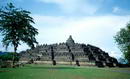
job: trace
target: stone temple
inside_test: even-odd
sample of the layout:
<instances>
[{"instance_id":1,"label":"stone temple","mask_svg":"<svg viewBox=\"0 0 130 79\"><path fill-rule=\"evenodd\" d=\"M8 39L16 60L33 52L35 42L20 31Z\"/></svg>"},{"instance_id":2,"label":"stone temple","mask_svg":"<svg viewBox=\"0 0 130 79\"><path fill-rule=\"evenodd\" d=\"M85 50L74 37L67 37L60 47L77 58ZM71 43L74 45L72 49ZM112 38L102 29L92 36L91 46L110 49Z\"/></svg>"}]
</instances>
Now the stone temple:
<instances>
[{"instance_id":1,"label":"stone temple","mask_svg":"<svg viewBox=\"0 0 130 79\"><path fill-rule=\"evenodd\" d=\"M41 45L37 45L34 49L27 50L23 52L20 53L20 57L21 55L20 61L29 61L31 59L34 61L56 61L57 63L60 62L74 62L78 61L80 64L83 63L91 63L92 66L92 62L93 63L94 63L93 65L96 65L100 67L100 66L102 67L106 66L111 67L117 66L118 64L117 60L114 58L109 56L109 54L97 47L89 44L88 45L84 44L75 43L71 35L70 35L66 42L65 43L53 44L49 45L45 44ZM86 64L87 65L91 65L90 64Z\"/></svg>"}]
</instances>

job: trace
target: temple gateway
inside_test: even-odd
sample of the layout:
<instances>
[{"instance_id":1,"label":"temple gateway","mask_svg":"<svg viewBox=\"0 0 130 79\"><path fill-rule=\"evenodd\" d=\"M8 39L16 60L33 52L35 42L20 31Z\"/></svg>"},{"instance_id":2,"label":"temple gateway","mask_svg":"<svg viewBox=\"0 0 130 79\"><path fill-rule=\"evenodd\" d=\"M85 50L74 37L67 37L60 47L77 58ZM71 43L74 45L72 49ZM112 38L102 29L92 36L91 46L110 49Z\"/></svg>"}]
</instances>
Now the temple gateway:
<instances>
[{"instance_id":1,"label":"temple gateway","mask_svg":"<svg viewBox=\"0 0 130 79\"><path fill-rule=\"evenodd\" d=\"M27 50L20 53L20 57L21 55L20 61L27 61L32 60L36 63L40 62L42 63L46 63L54 61L57 63L72 64L70 65L75 64L78 62L79 62L79 65L85 65L92 66L105 67L103 66L114 67L118 65L118 64L117 60L115 58L108 56L110 55L101 49L95 46L88 44L89 45L83 44L75 43L71 35L70 35L66 42L65 43L53 44L48 45L46 44L36 46L34 49Z\"/></svg>"}]
</instances>

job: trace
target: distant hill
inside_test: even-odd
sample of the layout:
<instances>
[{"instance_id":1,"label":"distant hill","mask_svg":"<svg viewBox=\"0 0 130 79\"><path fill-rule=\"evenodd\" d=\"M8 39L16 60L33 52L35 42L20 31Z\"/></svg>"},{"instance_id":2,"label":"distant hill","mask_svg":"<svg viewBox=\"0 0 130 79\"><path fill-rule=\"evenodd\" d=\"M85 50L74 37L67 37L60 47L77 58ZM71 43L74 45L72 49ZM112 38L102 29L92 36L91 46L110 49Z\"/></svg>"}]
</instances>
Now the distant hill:
<instances>
[{"instance_id":1,"label":"distant hill","mask_svg":"<svg viewBox=\"0 0 130 79\"><path fill-rule=\"evenodd\" d=\"M3 55L8 53L10 52L4 52L0 51L0 55Z\"/></svg>"}]
</instances>

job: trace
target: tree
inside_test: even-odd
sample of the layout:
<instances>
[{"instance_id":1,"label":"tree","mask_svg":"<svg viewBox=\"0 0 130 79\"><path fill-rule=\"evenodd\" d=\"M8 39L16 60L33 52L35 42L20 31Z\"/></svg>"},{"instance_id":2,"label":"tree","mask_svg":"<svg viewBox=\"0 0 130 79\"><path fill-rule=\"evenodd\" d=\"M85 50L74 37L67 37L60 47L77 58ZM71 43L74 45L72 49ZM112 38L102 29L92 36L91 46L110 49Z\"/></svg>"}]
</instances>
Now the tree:
<instances>
[{"instance_id":1,"label":"tree","mask_svg":"<svg viewBox=\"0 0 130 79\"><path fill-rule=\"evenodd\" d=\"M127 62L126 59L122 58L119 58L119 63L124 64L128 63Z\"/></svg>"},{"instance_id":2,"label":"tree","mask_svg":"<svg viewBox=\"0 0 130 79\"><path fill-rule=\"evenodd\" d=\"M119 47L121 51L122 53L123 51L123 53L129 64L130 64L130 24L129 22L125 28L121 28L119 32L118 32L114 38L115 38L115 40Z\"/></svg>"},{"instance_id":3,"label":"tree","mask_svg":"<svg viewBox=\"0 0 130 79\"><path fill-rule=\"evenodd\" d=\"M0 31L3 37L3 38L2 42L5 47L8 48L9 45L12 45L14 48L14 52L16 53L18 46L18 44L19 46L21 42L26 43L29 47L34 48L34 44L37 44L38 43L35 38L35 37L38 33L38 30L31 25L34 23L33 18L28 15L31 14L29 11L24 10L20 8L15 8L15 7L12 3L8 3L10 4L6 4L8 5L0 9Z\"/></svg>"}]
</instances>

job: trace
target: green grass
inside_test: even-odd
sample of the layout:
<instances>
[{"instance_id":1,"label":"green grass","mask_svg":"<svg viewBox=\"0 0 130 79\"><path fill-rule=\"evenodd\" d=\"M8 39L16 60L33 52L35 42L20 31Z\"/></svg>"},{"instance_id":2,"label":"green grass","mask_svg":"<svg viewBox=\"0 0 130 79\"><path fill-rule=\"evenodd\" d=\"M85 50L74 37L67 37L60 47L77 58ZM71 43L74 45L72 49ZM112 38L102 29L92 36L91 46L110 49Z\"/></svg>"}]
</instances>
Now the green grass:
<instances>
[{"instance_id":1,"label":"green grass","mask_svg":"<svg viewBox=\"0 0 130 79\"><path fill-rule=\"evenodd\" d=\"M26 65L25 67L15 68L4 68L0 69L0 79L130 79L130 68L104 68L88 67L84 67L70 66L60 65L56 66L46 65Z\"/></svg>"}]
</instances>

